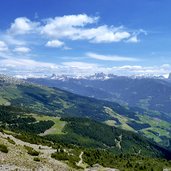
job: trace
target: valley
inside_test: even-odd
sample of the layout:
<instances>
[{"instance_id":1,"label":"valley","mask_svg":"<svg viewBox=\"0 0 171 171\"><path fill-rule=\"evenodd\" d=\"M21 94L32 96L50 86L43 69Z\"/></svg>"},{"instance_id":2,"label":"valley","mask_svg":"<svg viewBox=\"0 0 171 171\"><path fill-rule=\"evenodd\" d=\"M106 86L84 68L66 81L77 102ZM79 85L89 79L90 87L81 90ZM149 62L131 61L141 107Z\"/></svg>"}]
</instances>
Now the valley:
<instances>
[{"instance_id":1,"label":"valley","mask_svg":"<svg viewBox=\"0 0 171 171\"><path fill-rule=\"evenodd\" d=\"M167 79L151 78L137 78L121 77L112 75L108 78L103 74L97 74L91 77L79 78L67 78L66 76L58 77L54 75L50 78L29 78L28 81L52 87L56 87L81 95L91 97L98 99L109 101L108 104L111 102L119 103L124 108L131 111L136 117L128 115L127 116L119 113L119 115L108 106L103 106L108 115L113 117L113 119L107 119L104 122L110 125L114 125L124 129L138 132L155 141L164 145L169 146L170 142L171 132L171 127L170 120L171 122L170 107L170 101L171 87L170 83ZM152 104L156 104L158 99L163 104L156 106ZM160 108L159 110L159 106L164 106L164 109ZM146 99L149 96L151 100Z\"/></svg>"},{"instance_id":2,"label":"valley","mask_svg":"<svg viewBox=\"0 0 171 171\"><path fill-rule=\"evenodd\" d=\"M1 144L5 144L10 154L11 148L9 141L16 142L12 145L17 147L17 142L24 147L19 149L19 153L25 153L23 149L26 145L26 151L29 150L31 155L36 153L36 156L29 159L30 164L33 162L33 167L45 167L50 168L57 167L61 167L65 170L69 167L75 170L93 168L95 164L99 163L99 169L112 168L120 170L132 170L132 168L154 168L154 164L158 170L171 167L169 161L171 155L170 146L170 123L155 115L155 119L150 115L141 114L134 109L119 105L118 103L98 100L88 97L84 97L55 88L51 88L21 81L17 81L9 82L7 78L0 81L1 85L1 95L0 116ZM21 165L15 161L13 163L16 168L24 164L26 168L30 166L23 163L27 157L22 159ZM64 164L53 166L51 161L55 160L64 162ZM47 165L42 166L42 162L46 160ZM46 156L46 151L41 151L46 148L48 153ZM6 157L4 161L11 162ZM3 156L9 156L7 151L7 155L2 153ZM34 165L37 161L40 165ZM162 159L167 159L164 163ZM10 97L8 94L10 91ZM9 140L7 137L8 133Z\"/></svg>"}]
</instances>

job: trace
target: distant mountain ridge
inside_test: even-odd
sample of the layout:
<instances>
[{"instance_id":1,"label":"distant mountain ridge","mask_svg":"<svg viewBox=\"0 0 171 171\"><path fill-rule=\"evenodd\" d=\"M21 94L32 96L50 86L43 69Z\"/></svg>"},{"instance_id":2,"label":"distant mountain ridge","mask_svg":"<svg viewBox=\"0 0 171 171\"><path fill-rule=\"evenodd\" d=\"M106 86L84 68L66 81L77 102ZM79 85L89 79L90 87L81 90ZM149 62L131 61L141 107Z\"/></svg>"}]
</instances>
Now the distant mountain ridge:
<instances>
[{"instance_id":1,"label":"distant mountain ridge","mask_svg":"<svg viewBox=\"0 0 171 171\"><path fill-rule=\"evenodd\" d=\"M51 87L57 87L61 89L66 90L79 95L96 98L97 99L104 100L112 102L116 102L128 108L135 113L139 113L139 119L135 118L136 122L132 121L129 121L119 118L119 122L118 121L115 115L115 122L117 123L127 123L126 129L129 129L130 126L137 130L142 126L136 123L146 123L150 124L150 129L147 125L143 125L142 129L138 132L143 132L147 137L155 139L155 141L166 144L170 144L171 131L171 127L167 124L171 122L171 84L169 79L159 78L135 78L114 76L109 79L98 79L74 78L60 79L41 78L37 79L31 78L26 80L28 81ZM114 113L109 110L107 110L112 116ZM106 122L113 125L114 123L113 121Z\"/></svg>"},{"instance_id":2,"label":"distant mountain ridge","mask_svg":"<svg viewBox=\"0 0 171 171\"><path fill-rule=\"evenodd\" d=\"M31 82L40 84L52 87L56 87L62 89L81 95L95 98L104 100L117 102L121 104L132 106L137 106L146 109L155 110L161 112L171 113L171 91L170 76L167 80L163 77L135 77L117 76L111 74L107 75L100 73L92 76L86 77L80 77L74 78L65 76L59 76L53 75L52 77L42 78L28 78L27 80Z\"/></svg>"},{"instance_id":3,"label":"distant mountain ridge","mask_svg":"<svg viewBox=\"0 0 171 171\"><path fill-rule=\"evenodd\" d=\"M61 116L65 113L65 116L88 117L97 120L105 121L105 119L109 119L112 117L104 110L106 106L107 107L111 108L117 113L123 113L126 117L126 115L130 115L130 117L134 117L135 113L128 109L116 103L104 101L99 100L74 94L57 88L51 88L44 86L19 80L4 76L2 79L0 77L0 104L5 106L6 102L10 102L10 104L20 107L26 107L33 110L33 112L39 112L50 115L57 115Z\"/></svg>"},{"instance_id":4,"label":"distant mountain ridge","mask_svg":"<svg viewBox=\"0 0 171 171\"><path fill-rule=\"evenodd\" d=\"M135 78L140 78L138 79L144 78L148 78L161 79L165 79L165 80L169 79L169 76L171 73L167 75L152 75L148 74L130 75L128 76L112 74L112 73L107 74L102 72L99 73L98 73L87 75L71 75L61 74L57 74L53 73L52 75L34 75L36 76L32 75L24 75L26 76L18 75L15 77L23 79L35 78L39 78L52 79L59 80L76 79L80 79L97 80L103 80L110 79L118 77L122 77Z\"/></svg>"}]
</instances>

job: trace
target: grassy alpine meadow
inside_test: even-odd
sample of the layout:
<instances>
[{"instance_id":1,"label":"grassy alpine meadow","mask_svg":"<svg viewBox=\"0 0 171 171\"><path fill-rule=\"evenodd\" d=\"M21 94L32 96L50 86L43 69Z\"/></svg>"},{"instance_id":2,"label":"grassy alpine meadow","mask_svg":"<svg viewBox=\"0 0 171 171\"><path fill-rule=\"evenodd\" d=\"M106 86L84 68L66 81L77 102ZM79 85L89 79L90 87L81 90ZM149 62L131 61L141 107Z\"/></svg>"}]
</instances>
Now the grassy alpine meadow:
<instances>
[{"instance_id":1,"label":"grassy alpine meadow","mask_svg":"<svg viewBox=\"0 0 171 171\"><path fill-rule=\"evenodd\" d=\"M63 130L66 124L66 122L61 120L61 118L59 117L53 117L49 116L41 115L32 114L33 117L38 121L49 121L49 120L54 122L54 124L51 128L47 130L43 133L41 133L41 135L56 134L64 134Z\"/></svg>"}]
</instances>

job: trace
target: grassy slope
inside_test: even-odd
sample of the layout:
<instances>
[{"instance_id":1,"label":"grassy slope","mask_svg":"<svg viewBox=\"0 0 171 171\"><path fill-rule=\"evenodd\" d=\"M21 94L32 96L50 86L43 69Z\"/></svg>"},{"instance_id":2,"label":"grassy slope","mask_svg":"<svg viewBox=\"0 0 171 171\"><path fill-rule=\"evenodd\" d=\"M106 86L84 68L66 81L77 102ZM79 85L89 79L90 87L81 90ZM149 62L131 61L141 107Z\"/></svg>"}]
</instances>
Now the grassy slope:
<instances>
[{"instance_id":1,"label":"grassy slope","mask_svg":"<svg viewBox=\"0 0 171 171\"><path fill-rule=\"evenodd\" d=\"M0 119L2 128L8 129L14 131L18 133L24 132L37 134L44 133L40 135L42 135L46 138L52 141L62 144L70 145L71 144L77 144L78 146L99 148L98 147L106 149L111 150L116 153L120 154L121 153L128 153L132 154L136 153L137 149L140 150L143 155L157 156L161 156L165 155L161 149L154 144L132 132L125 131L121 129L114 127L108 126L99 122L93 121L89 119L81 118L63 118L62 120L59 118L48 116L37 115L32 113L28 114L18 108L10 107L0 107Z\"/></svg>"},{"instance_id":2,"label":"grassy slope","mask_svg":"<svg viewBox=\"0 0 171 171\"><path fill-rule=\"evenodd\" d=\"M167 145L169 140L171 136L171 123L168 122L160 119L158 118L152 118L154 117L138 114L137 115L139 119L139 120L130 119L129 117L125 117L116 113L110 108L107 108L105 109L108 114L112 116L120 122L120 124L112 120L108 120L104 122L109 125L118 127L123 129L132 131L137 132L137 131L141 133L147 137L152 139L156 142L160 143L164 145ZM139 130L136 130L136 128L133 128L128 124L133 121L134 121L138 124L147 124L150 126L147 128L143 128ZM164 142L162 137L164 137L165 141Z\"/></svg>"},{"instance_id":3,"label":"grassy slope","mask_svg":"<svg viewBox=\"0 0 171 171\"><path fill-rule=\"evenodd\" d=\"M155 163L159 167L163 168L167 166L169 167L169 162L158 159L153 159L146 157L148 156L153 157L161 156L159 157L166 155L165 150L146 140L133 133L114 128L98 122L92 121L88 119L74 118L64 118L63 120L59 120L59 118L55 118L50 116L41 116L33 114L28 114L24 112L26 111L21 111L17 108L7 107L2 107L1 111L2 113L2 109L6 111L5 116L10 112L12 113L9 116L13 119L20 117L34 116L38 121L49 120L55 120L55 125L51 126L57 131L49 132L49 136L44 136L43 138L35 136L34 134L25 134L22 130L18 130L17 133L7 132L21 139L28 142L41 144L52 145L52 143L55 149L64 148L69 152L59 152L53 156L57 159L63 160L68 163L75 167L75 162L79 161L78 155L79 157L81 150L85 152L83 156L85 162L83 165L89 165L99 163L106 167L122 168L122 169L127 171L128 163L123 162L126 160L131 162L130 168L134 166L139 168L149 162L150 163ZM125 158L124 156L116 157L115 154L121 154L125 154L129 153L134 155L134 157L128 156ZM119 147L115 139L119 140L122 134L121 149ZM33 157L30 157L28 162L32 163ZM14 150L10 149L10 153L15 154ZM8 124L7 128L11 125L8 122L9 119L6 121ZM136 166L139 161L141 164L140 166ZM48 140L53 140L54 143L49 142ZM152 165L150 164L146 167L152 167ZM111 156L114 160L110 160ZM25 161L25 157L21 159ZM71 152L73 155L69 156ZM145 158L140 155L147 156L145 157ZM8 161L10 164L10 158ZM37 145L37 150L39 150ZM109 153L111 154L109 158ZM65 126L63 125L65 122ZM64 132L64 134L60 133ZM50 133L56 133L54 134Z\"/></svg>"},{"instance_id":4,"label":"grassy slope","mask_svg":"<svg viewBox=\"0 0 171 171\"><path fill-rule=\"evenodd\" d=\"M57 134L64 134L63 130L66 124L66 123L65 121L61 121L60 118L61 117L54 117L41 115L37 115L33 114L32 116L36 118L37 121L46 121L50 120L54 122L55 123L51 128L47 130L43 133L41 135Z\"/></svg>"},{"instance_id":5,"label":"grassy slope","mask_svg":"<svg viewBox=\"0 0 171 171\"><path fill-rule=\"evenodd\" d=\"M168 122L161 119L152 117L148 113L148 116L135 113L133 111L126 108L115 103L107 102L93 99L76 95L57 89L50 88L31 84L7 84L3 83L3 86L0 87L1 91L0 92L0 104L5 104L3 103L9 102L12 104L23 108L24 107L29 109L28 112L33 112L47 115L51 116L68 117L86 117L106 123L110 125L114 125L120 128L132 131L138 131L143 134L149 138L151 138L155 141L167 146L171 135L171 124ZM134 122L138 124L149 124L149 128L140 129L133 127L130 123ZM53 133L55 126L50 130ZM55 122L59 122L56 119ZM155 124L159 122L161 124ZM158 119L156 123L156 118Z\"/></svg>"},{"instance_id":6,"label":"grassy slope","mask_svg":"<svg viewBox=\"0 0 171 171\"><path fill-rule=\"evenodd\" d=\"M151 170L160 171L164 169L171 169L171 163L165 160L154 158L145 158L141 156L128 156L124 155L120 156L116 156L106 151L97 150L89 149L84 149L78 150L65 148L66 152L62 152L54 153L56 150L46 146L42 146L34 144L31 144L20 140L10 135L0 133L0 144L4 144L8 149L8 153L0 152L0 161L1 169L18 170L24 170L28 169L37 170L58 170L62 171L73 170L71 171L78 170L77 163L81 160L79 157L82 152L82 163L79 165L83 168L89 167L93 165L98 163L104 167L96 165L96 170L103 171L111 168L116 168L122 171L143 170ZM28 154L27 148L24 146L30 147L39 152L39 156L35 157ZM67 161L66 159L67 157L72 158L74 157L77 162L71 163L73 161ZM66 163L73 166L77 169L69 168ZM60 162L59 159L60 158L63 162ZM10 139L6 137L10 137ZM72 156L69 155L72 154ZM39 161L36 160L39 159ZM52 158L51 156L52 153Z\"/></svg>"},{"instance_id":7,"label":"grassy slope","mask_svg":"<svg viewBox=\"0 0 171 171\"><path fill-rule=\"evenodd\" d=\"M0 96L1 102L6 94L6 98L11 104L16 106L29 108L32 112L43 113L47 115L56 116L69 116L84 117L88 117L96 120L103 121L113 118L109 115L108 115L104 109L105 106L112 108L115 112L119 114L124 116L128 116L132 118L134 118L135 114L131 111L123 107L116 103L112 103L108 102L80 96L70 93L57 89L49 88L36 85L29 84L13 85L5 85L5 84L1 87L1 91L4 95L4 96ZM10 96L8 96L8 94L6 90L7 86L10 91Z\"/></svg>"},{"instance_id":8,"label":"grassy slope","mask_svg":"<svg viewBox=\"0 0 171 171\"><path fill-rule=\"evenodd\" d=\"M39 149L40 145L32 144L22 141L13 137L13 136L5 134L2 134L0 131L0 144L4 144L8 149L8 153L4 153L0 151L0 165L3 166L4 166L4 170L8 170L6 169L9 168L9 170L51 170L49 169L65 171L71 170L70 169L66 164L53 159L50 157L52 153L54 153L56 150L46 146L41 146L41 150L40 147ZM28 153L26 148L25 147L25 146L30 147L39 152L39 155L36 157L29 154ZM35 158L37 158L41 161L35 161ZM0 168L3 170L3 167Z\"/></svg>"}]
</instances>

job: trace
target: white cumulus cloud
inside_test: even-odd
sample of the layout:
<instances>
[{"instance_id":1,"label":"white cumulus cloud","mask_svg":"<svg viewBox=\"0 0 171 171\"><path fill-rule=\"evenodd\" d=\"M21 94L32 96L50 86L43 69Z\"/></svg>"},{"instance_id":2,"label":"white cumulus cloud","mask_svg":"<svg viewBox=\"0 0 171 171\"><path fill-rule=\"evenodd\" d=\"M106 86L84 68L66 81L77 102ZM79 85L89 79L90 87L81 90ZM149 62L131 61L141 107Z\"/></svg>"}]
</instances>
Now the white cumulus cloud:
<instances>
[{"instance_id":1,"label":"white cumulus cloud","mask_svg":"<svg viewBox=\"0 0 171 171\"><path fill-rule=\"evenodd\" d=\"M52 41L48 41L46 44L47 47L58 47L56 48L64 46L64 42L57 40L50 40Z\"/></svg>"},{"instance_id":2,"label":"white cumulus cloud","mask_svg":"<svg viewBox=\"0 0 171 171\"><path fill-rule=\"evenodd\" d=\"M56 41L65 42L65 40L70 40L74 41L79 40L83 40L87 41L91 43L106 43L121 42L138 43L139 39L138 34L146 34L145 30L139 29L141 30L132 31L122 26L116 26L103 24L103 25L99 24L100 17L96 16L90 16L86 14L78 14L76 15L71 15L57 16L53 18L47 18L37 21L33 21L28 18L24 17L20 17L16 18L9 28L5 33L6 37L4 38L11 44L21 45L27 44L27 42L34 44L34 43L38 43L42 42L46 39L48 47L55 47L59 46L63 46ZM68 49L66 45L63 49ZM40 41L35 42L36 38Z\"/></svg>"},{"instance_id":3,"label":"white cumulus cloud","mask_svg":"<svg viewBox=\"0 0 171 171\"><path fill-rule=\"evenodd\" d=\"M41 34L46 35L52 38L62 39L63 38L74 40L88 40L89 42L98 43L105 43L118 42L123 40L127 40L133 36L133 33L127 31L122 27L117 27L105 25L97 26L92 25L96 23L97 23L99 19L99 17L94 17L88 16L85 14L81 14L77 15L71 15L60 17L51 18L47 20L45 20L45 24L41 28Z\"/></svg>"},{"instance_id":4,"label":"white cumulus cloud","mask_svg":"<svg viewBox=\"0 0 171 171\"><path fill-rule=\"evenodd\" d=\"M20 53L27 53L31 51L31 49L27 47L17 47L12 51Z\"/></svg>"},{"instance_id":5,"label":"white cumulus cloud","mask_svg":"<svg viewBox=\"0 0 171 171\"><path fill-rule=\"evenodd\" d=\"M9 31L10 33L15 34L26 34L32 32L34 32L38 27L39 23L35 22L33 22L29 19L25 17L18 17L20 18L16 18L14 22L15 23L12 23L10 28Z\"/></svg>"},{"instance_id":6,"label":"white cumulus cloud","mask_svg":"<svg viewBox=\"0 0 171 171\"><path fill-rule=\"evenodd\" d=\"M82 29L88 24L96 23L98 19L98 17L90 17L85 14L81 14L77 15L69 15L61 17L49 18L51 19L46 20L46 24L41 27L41 32L44 36L44 34L50 37L61 38L65 38L74 39L80 35L80 29Z\"/></svg>"}]
</instances>

